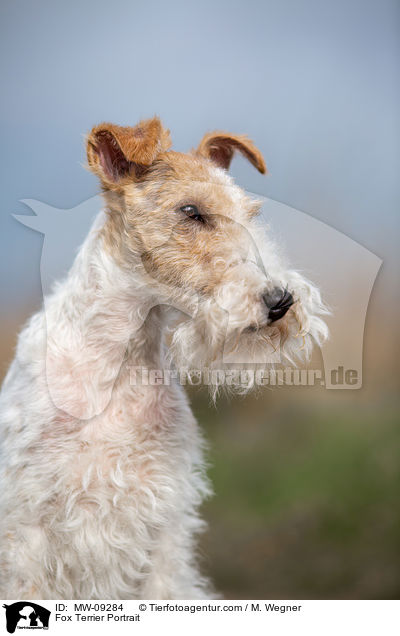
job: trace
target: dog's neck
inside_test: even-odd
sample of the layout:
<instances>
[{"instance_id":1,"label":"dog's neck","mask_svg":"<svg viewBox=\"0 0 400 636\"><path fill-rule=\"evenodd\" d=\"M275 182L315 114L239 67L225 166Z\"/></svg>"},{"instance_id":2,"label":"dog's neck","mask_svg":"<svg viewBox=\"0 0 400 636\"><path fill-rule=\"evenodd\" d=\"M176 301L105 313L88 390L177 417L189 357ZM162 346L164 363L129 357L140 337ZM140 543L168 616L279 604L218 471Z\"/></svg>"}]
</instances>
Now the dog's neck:
<instances>
[{"instance_id":1,"label":"dog's neck","mask_svg":"<svg viewBox=\"0 0 400 636\"><path fill-rule=\"evenodd\" d=\"M140 274L140 259L129 268L122 269L105 247L102 235L94 232L82 249L74 265L82 282L78 293L86 299L88 318L85 322L86 333L84 335L90 343L100 338L102 347L125 345L131 355L136 356L129 361L139 364L147 365L161 364L163 353L162 343L165 318L155 296L150 293ZM81 276L84 270L87 276Z\"/></svg>"},{"instance_id":2,"label":"dog's neck","mask_svg":"<svg viewBox=\"0 0 400 636\"><path fill-rule=\"evenodd\" d=\"M129 390L130 367L161 369L165 363L164 344L165 308L159 307L135 271L124 271L104 248L102 237L95 225L79 252L67 278L54 296L45 301L45 308L48 331L47 362L47 372L49 388L56 406L82 419L87 419L104 410L115 387L123 385ZM78 404L70 401L69 397L78 394L84 396ZM60 341L60 316L63 323L63 340ZM71 370L67 378L65 369Z\"/></svg>"}]
</instances>

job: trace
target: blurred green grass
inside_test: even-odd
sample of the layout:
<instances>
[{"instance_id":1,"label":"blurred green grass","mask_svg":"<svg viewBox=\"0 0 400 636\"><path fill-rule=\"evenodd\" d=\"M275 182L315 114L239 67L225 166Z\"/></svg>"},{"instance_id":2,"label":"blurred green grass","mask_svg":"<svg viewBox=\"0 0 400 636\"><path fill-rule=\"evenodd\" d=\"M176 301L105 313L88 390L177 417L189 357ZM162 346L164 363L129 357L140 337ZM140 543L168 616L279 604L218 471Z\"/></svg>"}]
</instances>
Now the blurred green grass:
<instances>
[{"instance_id":1,"label":"blurred green grass","mask_svg":"<svg viewBox=\"0 0 400 636\"><path fill-rule=\"evenodd\" d=\"M315 400L312 394L276 390L261 397L219 402L216 407L210 406L204 394L192 394L192 405L209 442L209 473L216 495L204 507L204 514L209 522L209 531L203 538L201 548L206 569L214 580L218 591L228 598L366 598L399 598L400 590L400 434L398 401L387 397L378 403L363 399L361 390L349 398L325 399L322 393Z\"/></svg>"}]
</instances>

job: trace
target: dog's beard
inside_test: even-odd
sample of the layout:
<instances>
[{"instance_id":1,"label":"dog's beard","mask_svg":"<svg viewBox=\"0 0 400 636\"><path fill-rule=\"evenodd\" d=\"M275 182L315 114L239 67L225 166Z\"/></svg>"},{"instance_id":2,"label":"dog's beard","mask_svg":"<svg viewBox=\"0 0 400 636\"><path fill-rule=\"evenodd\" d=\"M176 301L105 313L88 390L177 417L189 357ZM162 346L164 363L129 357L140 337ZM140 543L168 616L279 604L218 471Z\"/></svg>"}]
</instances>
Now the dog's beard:
<instances>
[{"instance_id":1,"label":"dog's beard","mask_svg":"<svg viewBox=\"0 0 400 636\"><path fill-rule=\"evenodd\" d=\"M328 328L319 315L328 313L316 288L309 284L306 297L303 302L297 301L282 320L262 326L245 324L230 326L227 312L211 301L204 301L199 306L196 316L182 321L174 330L170 345L170 361L182 373L186 373L190 382L191 373L195 373L197 383L199 372L207 376L207 386L214 399L221 389L231 392L243 394L254 388L254 371L261 368L269 369L284 362L295 366L300 360L309 360L314 344L321 345L328 337ZM226 383L226 372L234 370L237 381ZM241 370L253 372L246 374L236 373ZM214 371L211 375L207 371Z\"/></svg>"}]
</instances>

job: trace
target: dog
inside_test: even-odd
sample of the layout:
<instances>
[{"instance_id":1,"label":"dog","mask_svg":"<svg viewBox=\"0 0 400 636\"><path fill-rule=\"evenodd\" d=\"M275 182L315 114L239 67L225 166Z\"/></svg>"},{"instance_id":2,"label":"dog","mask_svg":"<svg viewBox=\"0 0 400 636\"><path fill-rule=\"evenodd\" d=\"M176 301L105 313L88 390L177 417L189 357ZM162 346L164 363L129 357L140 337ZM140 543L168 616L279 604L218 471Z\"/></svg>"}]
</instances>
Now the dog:
<instances>
[{"instance_id":1,"label":"dog","mask_svg":"<svg viewBox=\"0 0 400 636\"><path fill-rule=\"evenodd\" d=\"M169 133L156 116L129 128L107 123L94 127L86 138L88 166L99 178L105 202L69 273L44 300L44 308L33 316L20 334L15 358L5 379L0 398L1 464L1 598L167 599L214 597L212 584L199 571L196 542L205 525L198 515L199 504L212 493L205 471L203 438L192 414L185 391L174 375L171 382L139 384L132 382L132 369L196 369L247 368L253 363L270 363L277 351L284 360L308 355L314 342L321 344L328 334L322 317L326 310L317 287L286 266L280 251L256 220L261 203L248 196L227 173L234 153L239 152L261 173L267 172L262 154L248 137L221 132L206 133L197 149L186 154L172 151ZM214 399L222 387L219 379L209 388Z\"/></svg>"}]
</instances>

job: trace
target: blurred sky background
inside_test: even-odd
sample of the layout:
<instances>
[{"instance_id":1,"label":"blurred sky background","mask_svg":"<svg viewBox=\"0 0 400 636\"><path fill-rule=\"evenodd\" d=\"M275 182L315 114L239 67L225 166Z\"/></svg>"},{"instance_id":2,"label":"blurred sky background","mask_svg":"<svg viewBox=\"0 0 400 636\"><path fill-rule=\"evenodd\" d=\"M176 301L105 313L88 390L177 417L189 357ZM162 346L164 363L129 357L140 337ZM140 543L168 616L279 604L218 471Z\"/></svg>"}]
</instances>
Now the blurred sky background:
<instances>
[{"instance_id":1,"label":"blurred sky background","mask_svg":"<svg viewBox=\"0 0 400 636\"><path fill-rule=\"evenodd\" d=\"M231 171L242 187L313 215L361 244L383 260L370 302L365 333L363 389L356 391L278 390L259 399L247 398L236 408L223 401L211 415L205 396L193 395L195 409L211 440L214 483L218 494L206 510L212 526L204 547L209 569L226 595L258 598L331 597L391 597L400 593L399 570L400 516L398 511L399 475L394 449L399 450L397 387L398 359L400 154L399 149L399 3L395 0L287 0L131 2L127 0L72 2L3 0L0 6L1 102L0 310L1 314L0 378L6 370L20 325L41 301L40 270L42 236L17 222L10 214L30 214L21 199L37 199L58 208L72 208L98 192L97 180L81 167L85 160L83 136L93 125L105 120L129 126L156 113L171 130L175 150L195 147L205 131L217 128L250 135L264 154L270 173L265 179L241 158L234 159ZM347 273L356 293L360 274L356 264Z\"/></svg>"}]
</instances>

